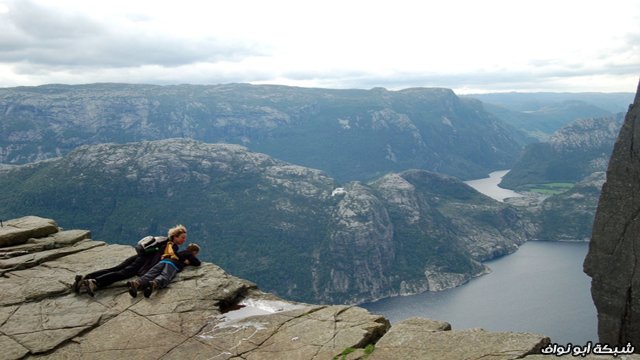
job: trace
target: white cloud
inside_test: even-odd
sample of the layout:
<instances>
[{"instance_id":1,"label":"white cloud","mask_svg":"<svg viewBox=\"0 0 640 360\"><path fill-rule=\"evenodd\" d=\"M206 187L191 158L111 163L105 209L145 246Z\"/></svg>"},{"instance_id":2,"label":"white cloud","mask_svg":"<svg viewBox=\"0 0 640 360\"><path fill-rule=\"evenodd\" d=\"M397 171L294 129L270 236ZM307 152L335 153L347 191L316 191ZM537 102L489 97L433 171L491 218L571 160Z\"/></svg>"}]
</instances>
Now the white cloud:
<instances>
[{"instance_id":1,"label":"white cloud","mask_svg":"<svg viewBox=\"0 0 640 360\"><path fill-rule=\"evenodd\" d=\"M251 0L221 1L129 1L114 0L106 2L61 0L55 2L28 0L0 0L0 86L31 85L54 82L77 83L99 82L192 83L246 82L345 88L436 86L453 88L458 91L479 90L635 91L640 68L639 38L640 4L634 0L589 1L521 0L450 0L445 2L336 0L314 1Z\"/></svg>"}]
</instances>

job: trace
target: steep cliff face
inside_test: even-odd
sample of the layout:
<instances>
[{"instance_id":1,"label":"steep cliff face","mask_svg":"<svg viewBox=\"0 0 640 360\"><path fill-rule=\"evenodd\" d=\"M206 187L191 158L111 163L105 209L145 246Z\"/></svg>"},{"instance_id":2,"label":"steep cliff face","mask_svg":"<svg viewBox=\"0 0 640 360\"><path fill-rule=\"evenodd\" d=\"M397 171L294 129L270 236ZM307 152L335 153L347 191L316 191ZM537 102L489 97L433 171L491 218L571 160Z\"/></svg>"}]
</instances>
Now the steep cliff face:
<instances>
[{"instance_id":1,"label":"steep cliff face","mask_svg":"<svg viewBox=\"0 0 640 360\"><path fill-rule=\"evenodd\" d=\"M340 293L352 293L352 298L364 299L372 295L379 296L387 293L393 285L387 275L392 270L393 260L396 256L394 241L394 227L383 203L372 193L371 189L359 183L351 183L344 188L345 192L336 205L329 220L328 243L326 251L320 254L313 269L314 281L319 298L327 301ZM321 268L328 262L333 264L328 272L329 277L328 284L322 285L319 281L322 273Z\"/></svg>"},{"instance_id":2,"label":"steep cliff face","mask_svg":"<svg viewBox=\"0 0 640 360\"><path fill-rule=\"evenodd\" d=\"M612 344L624 344L629 341L635 344L640 344L640 198L640 109L640 87L634 102L629 109L611 158L607 172L607 180L603 187L596 214L589 251L584 263L584 270L592 279L592 294L598 313L598 330L600 341Z\"/></svg>"}]
</instances>

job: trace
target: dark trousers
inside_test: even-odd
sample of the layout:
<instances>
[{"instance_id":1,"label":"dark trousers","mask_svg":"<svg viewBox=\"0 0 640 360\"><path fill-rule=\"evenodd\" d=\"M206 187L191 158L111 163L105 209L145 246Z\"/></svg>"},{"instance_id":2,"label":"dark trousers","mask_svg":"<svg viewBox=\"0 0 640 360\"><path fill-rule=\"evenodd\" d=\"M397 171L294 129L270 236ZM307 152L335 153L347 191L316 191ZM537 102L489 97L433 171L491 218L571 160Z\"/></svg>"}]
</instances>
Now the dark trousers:
<instances>
[{"instance_id":1,"label":"dark trousers","mask_svg":"<svg viewBox=\"0 0 640 360\"><path fill-rule=\"evenodd\" d=\"M105 287L115 282L129 278L136 275L145 262L145 259L139 256L135 255L128 258L118 265L114 267L97 271L89 274L84 277L86 279L95 279L96 283L99 288Z\"/></svg>"},{"instance_id":2,"label":"dark trousers","mask_svg":"<svg viewBox=\"0 0 640 360\"><path fill-rule=\"evenodd\" d=\"M177 270L175 266L164 262L159 262L151 268L148 272L138 279L140 286L140 288L144 288L148 287L151 281L155 282L158 288L163 288L167 286L172 279L176 276Z\"/></svg>"}]
</instances>

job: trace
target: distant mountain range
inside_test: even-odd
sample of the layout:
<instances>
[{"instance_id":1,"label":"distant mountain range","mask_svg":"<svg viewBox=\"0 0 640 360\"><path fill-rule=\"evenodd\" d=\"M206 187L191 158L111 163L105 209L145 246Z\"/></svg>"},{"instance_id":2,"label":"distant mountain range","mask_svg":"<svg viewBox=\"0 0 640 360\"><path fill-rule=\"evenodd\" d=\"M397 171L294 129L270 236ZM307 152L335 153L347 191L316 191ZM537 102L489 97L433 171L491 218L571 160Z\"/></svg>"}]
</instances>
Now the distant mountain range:
<instances>
[{"instance_id":1,"label":"distant mountain range","mask_svg":"<svg viewBox=\"0 0 640 360\"><path fill-rule=\"evenodd\" d=\"M510 167L525 142L525 136L484 110L480 101L457 97L451 90L419 88L393 91L378 88L370 90L337 90L239 84L204 86L181 85L165 86L112 84L73 85L55 85L0 89L0 163L20 164L63 155L80 145L110 142L120 143L181 137L212 143L235 143L289 162L323 170L340 181L373 179L390 172L416 168L452 175L465 179L482 177L494 169Z\"/></svg>"},{"instance_id":2,"label":"distant mountain range","mask_svg":"<svg viewBox=\"0 0 640 360\"><path fill-rule=\"evenodd\" d=\"M500 185L506 188L524 190L532 186L539 184L563 182L575 183L596 172L605 172L616 139L623 121L623 113L616 116L602 118L577 120L567 125L550 136L548 141L528 145L509 173L504 177Z\"/></svg>"},{"instance_id":3,"label":"distant mountain range","mask_svg":"<svg viewBox=\"0 0 640 360\"><path fill-rule=\"evenodd\" d=\"M263 288L294 300L340 303L362 302L388 296L455 287L486 271L481 261L513 252L535 231L528 219L515 208L486 197L455 178L419 170L387 175L371 183L353 182L341 184L320 171L280 161L237 145L209 144L183 139L170 139L151 142L83 146L60 158L37 163L0 169L0 195L3 217L8 218L29 214L54 216L66 229L81 226L92 231L94 239L131 244L144 235L163 233L178 221L189 227L189 239L202 245L202 257L257 283Z\"/></svg>"},{"instance_id":4,"label":"distant mountain range","mask_svg":"<svg viewBox=\"0 0 640 360\"><path fill-rule=\"evenodd\" d=\"M570 102L581 102L601 109L610 113L626 112L634 99L635 93L631 92L604 93L598 92L569 93L547 92L520 93L516 92L509 92L506 93L470 94L463 97L471 97L479 100L483 102L498 105L516 111L530 112L535 111L555 105Z\"/></svg>"},{"instance_id":5,"label":"distant mountain range","mask_svg":"<svg viewBox=\"0 0 640 360\"><path fill-rule=\"evenodd\" d=\"M616 114L626 112L634 97L634 93L494 93L490 94L477 94L463 96L481 100L484 104L485 110L495 115L508 124L516 128L524 131L531 136L540 140L545 140L549 135L575 120L616 116Z\"/></svg>"},{"instance_id":6,"label":"distant mountain range","mask_svg":"<svg viewBox=\"0 0 640 360\"><path fill-rule=\"evenodd\" d=\"M536 206L527 206L531 211L532 219L537 225L536 239L545 240L588 240L591 235L591 230L601 190L606 178L606 172L613 147L623 122L623 114L614 117L576 120L551 135L548 141L528 145L520 158L509 172L504 176L500 186L521 191L539 191L547 193L547 198ZM516 198L508 202L514 204L522 201Z\"/></svg>"}]
</instances>

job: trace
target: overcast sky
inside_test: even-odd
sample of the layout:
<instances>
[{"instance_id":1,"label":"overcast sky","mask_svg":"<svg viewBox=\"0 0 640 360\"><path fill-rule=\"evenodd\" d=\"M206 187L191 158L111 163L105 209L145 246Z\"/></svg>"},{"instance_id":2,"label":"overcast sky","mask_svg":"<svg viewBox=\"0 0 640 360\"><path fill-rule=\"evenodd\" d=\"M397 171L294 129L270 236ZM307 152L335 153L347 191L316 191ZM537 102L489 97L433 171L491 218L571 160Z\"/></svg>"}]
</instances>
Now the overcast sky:
<instances>
[{"instance_id":1,"label":"overcast sky","mask_svg":"<svg viewBox=\"0 0 640 360\"><path fill-rule=\"evenodd\" d=\"M505 91L635 92L640 78L640 0L426 0L405 1L347 0L298 1L258 0L194 1L86 0L0 0L0 87L56 83L75 84L99 82L116 82L162 84L213 84L239 82L331 88L361 88L384 87L391 90L413 87L447 87L459 93Z\"/></svg>"}]
</instances>

